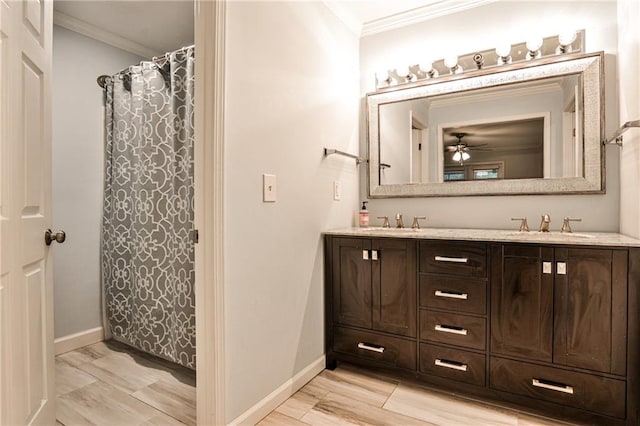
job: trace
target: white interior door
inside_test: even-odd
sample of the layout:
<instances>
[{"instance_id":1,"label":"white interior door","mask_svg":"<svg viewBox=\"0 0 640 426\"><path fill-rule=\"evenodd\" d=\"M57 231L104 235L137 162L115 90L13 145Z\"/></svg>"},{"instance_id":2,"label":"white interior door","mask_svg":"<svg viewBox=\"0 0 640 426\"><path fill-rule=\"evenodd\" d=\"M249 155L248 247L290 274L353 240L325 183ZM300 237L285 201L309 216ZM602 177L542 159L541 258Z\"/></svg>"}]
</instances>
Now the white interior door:
<instances>
[{"instance_id":1,"label":"white interior door","mask_svg":"<svg viewBox=\"0 0 640 426\"><path fill-rule=\"evenodd\" d=\"M52 1L46 0L0 1L0 190L0 336L0 424L55 424L55 392L53 360L53 304L50 248L44 244L44 230L50 226L51 208L51 105Z\"/></svg>"}]
</instances>

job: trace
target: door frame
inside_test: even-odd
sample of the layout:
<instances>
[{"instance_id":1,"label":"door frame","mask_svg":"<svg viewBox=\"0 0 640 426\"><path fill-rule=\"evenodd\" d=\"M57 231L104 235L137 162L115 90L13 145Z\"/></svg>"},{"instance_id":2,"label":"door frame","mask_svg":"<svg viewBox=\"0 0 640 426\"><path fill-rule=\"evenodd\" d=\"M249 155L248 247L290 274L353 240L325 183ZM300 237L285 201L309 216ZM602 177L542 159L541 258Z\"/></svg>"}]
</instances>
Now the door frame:
<instances>
[{"instance_id":1,"label":"door frame","mask_svg":"<svg viewBox=\"0 0 640 426\"><path fill-rule=\"evenodd\" d=\"M199 240L195 250L196 338L197 373L196 383L197 401L197 424L227 424L225 415L224 262L224 156L225 46L226 0L213 1L195 0L195 54L196 58L195 133L194 158L195 166L195 226L198 230Z\"/></svg>"}]
</instances>

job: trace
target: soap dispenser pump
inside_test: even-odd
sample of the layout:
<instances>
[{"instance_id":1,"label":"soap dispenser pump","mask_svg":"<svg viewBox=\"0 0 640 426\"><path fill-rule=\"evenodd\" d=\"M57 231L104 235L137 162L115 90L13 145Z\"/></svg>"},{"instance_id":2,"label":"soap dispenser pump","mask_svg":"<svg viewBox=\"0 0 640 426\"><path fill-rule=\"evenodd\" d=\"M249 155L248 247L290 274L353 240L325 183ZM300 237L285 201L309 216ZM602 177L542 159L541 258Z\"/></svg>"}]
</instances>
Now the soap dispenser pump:
<instances>
[{"instance_id":1,"label":"soap dispenser pump","mask_svg":"<svg viewBox=\"0 0 640 426\"><path fill-rule=\"evenodd\" d=\"M363 201L362 203L362 207L359 213L359 226L362 227L368 227L369 225L369 212L366 205L368 203L367 201Z\"/></svg>"}]
</instances>

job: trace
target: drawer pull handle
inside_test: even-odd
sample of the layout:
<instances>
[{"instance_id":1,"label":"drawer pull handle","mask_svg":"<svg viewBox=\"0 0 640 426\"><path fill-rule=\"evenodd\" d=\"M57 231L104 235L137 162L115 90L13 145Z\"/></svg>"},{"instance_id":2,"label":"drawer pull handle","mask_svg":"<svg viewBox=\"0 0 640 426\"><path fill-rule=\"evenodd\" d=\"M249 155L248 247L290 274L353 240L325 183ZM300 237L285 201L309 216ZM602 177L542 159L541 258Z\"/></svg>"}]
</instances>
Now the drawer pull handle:
<instances>
[{"instance_id":1,"label":"drawer pull handle","mask_svg":"<svg viewBox=\"0 0 640 426\"><path fill-rule=\"evenodd\" d=\"M466 372L468 367L467 364L458 363L445 360L437 359L436 357L434 364L437 366Z\"/></svg>"},{"instance_id":2,"label":"drawer pull handle","mask_svg":"<svg viewBox=\"0 0 640 426\"><path fill-rule=\"evenodd\" d=\"M436 324L434 328L436 331L449 333L461 335L465 335L465 337L468 333L468 330L463 328L444 325L438 324Z\"/></svg>"},{"instance_id":3,"label":"drawer pull handle","mask_svg":"<svg viewBox=\"0 0 640 426\"><path fill-rule=\"evenodd\" d=\"M468 298L468 294L466 293L459 293L447 292L439 290L435 290L435 296L456 299L467 300Z\"/></svg>"},{"instance_id":4,"label":"drawer pull handle","mask_svg":"<svg viewBox=\"0 0 640 426\"><path fill-rule=\"evenodd\" d=\"M361 342L356 346L360 349L362 349L378 353L383 353L385 349L384 347L375 345L372 345L368 343Z\"/></svg>"},{"instance_id":5,"label":"drawer pull handle","mask_svg":"<svg viewBox=\"0 0 640 426\"><path fill-rule=\"evenodd\" d=\"M532 381L532 385L536 387L542 388L565 393L569 394L573 394L574 390L572 386L559 384L548 383L539 379L534 378Z\"/></svg>"},{"instance_id":6,"label":"drawer pull handle","mask_svg":"<svg viewBox=\"0 0 640 426\"><path fill-rule=\"evenodd\" d=\"M435 256L435 261L442 262L461 263L465 263L466 265L469 261L469 259L465 257L461 258L453 257L439 256Z\"/></svg>"}]
</instances>

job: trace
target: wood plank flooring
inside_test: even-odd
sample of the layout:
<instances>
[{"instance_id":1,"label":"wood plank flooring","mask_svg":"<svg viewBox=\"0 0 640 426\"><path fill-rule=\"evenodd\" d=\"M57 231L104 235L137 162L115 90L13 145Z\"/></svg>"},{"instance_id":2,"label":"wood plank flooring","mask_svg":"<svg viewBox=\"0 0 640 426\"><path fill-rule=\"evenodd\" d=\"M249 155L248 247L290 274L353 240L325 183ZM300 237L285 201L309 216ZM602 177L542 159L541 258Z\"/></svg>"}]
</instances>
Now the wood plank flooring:
<instances>
[{"instance_id":1,"label":"wood plank flooring","mask_svg":"<svg viewBox=\"0 0 640 426\"><path fill-rule=\"evenodd\" d=\"M196 425L194 372L135 350L111 340L59 355L56 359L57 424L66 426L83 425L127 426L134 425ZM547 426L568 424L453 396L346 364L340 364L336 370L322 372L260 422L259 426L336 425L382 425L405 426L421 425L440 426Z\"/></svg>"},{"instance_id":2,"label":"wood plank flooring","mask_svg":"<svg viewBox=\"0 0 640 426\"><path fill-rule=\"evenodd\" d=\"M56 357L56 371L57 423L67 426L84 425L126 426L135 425L195 425L196 413L195 372L144 353L114 341L102 342L60 355Z\"/></svg>"},{"instance_id":3,"label":"wood plank flooring","mask_svg":"<svg viewBox=\"0 0 640 426\"><path fill-rule=\"evenodd\" d=\"M335 371L326 370L321 373L261 421L258 426L281 425L285 426L314 425L385 425L476 426L536 426L569 425L565 423L491 405L460 398L413 384L400 381L346 364L340 364Z\"/></svg>"}]
</instances>

